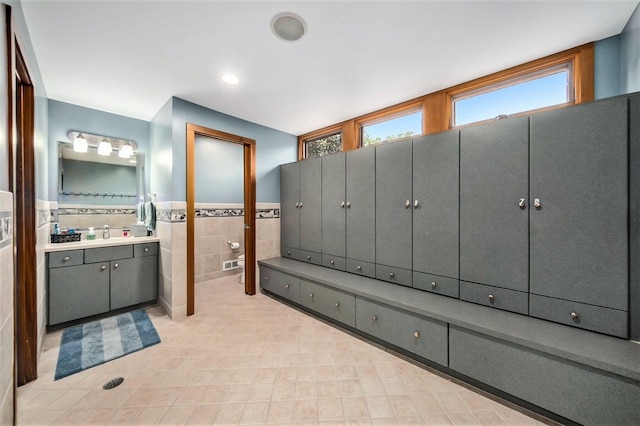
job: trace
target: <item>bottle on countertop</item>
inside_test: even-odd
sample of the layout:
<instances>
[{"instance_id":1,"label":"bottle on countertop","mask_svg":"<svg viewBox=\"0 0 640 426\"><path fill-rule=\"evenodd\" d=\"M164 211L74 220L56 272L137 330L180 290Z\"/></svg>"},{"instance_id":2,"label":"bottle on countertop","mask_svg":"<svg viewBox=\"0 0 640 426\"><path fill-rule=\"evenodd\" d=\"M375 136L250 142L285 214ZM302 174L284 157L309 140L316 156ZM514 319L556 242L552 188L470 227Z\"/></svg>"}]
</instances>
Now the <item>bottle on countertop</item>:
<instances>
[{"instance_id":1,"label":"bottle on countertop","mask_svg":"<svg viewBox=\"0 0 640 426\"><path fill-rule=\"evenodd\" d=\"M54 228L54 233L55 235L59 235L60 233L60 228L58 223L55 223Z\"/></svg>"},{"instance_id":2,"label":"bottle on countertop","mask_svg":"<svg viewBox=\"0 0 640 426\"><path fill-rule=\"evenodd\" d=\"M110 229L109 225L104 225L103 235L103 239L109 239L110 237Z\"/></svg>"},{"instance_id":3,"label":"bottle on countertop","mask_svg":"<svg viewBox=\"0 0 640 426\"><path fill-rule=\"evenodd\" d=\"M94 240L96 239L96 235L95 232L94 227L89 227L88 230L86 239L89 240Z\"/></svg>"}]
</instances>

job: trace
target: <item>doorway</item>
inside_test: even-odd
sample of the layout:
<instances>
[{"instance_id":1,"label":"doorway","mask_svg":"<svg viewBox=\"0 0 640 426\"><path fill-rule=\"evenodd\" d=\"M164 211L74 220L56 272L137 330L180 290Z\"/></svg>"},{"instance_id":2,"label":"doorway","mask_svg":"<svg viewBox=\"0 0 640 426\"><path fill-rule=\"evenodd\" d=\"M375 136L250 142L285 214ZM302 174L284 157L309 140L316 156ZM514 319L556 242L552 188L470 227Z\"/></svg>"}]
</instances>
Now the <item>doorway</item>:
<instances>
[{"instance_id":1,"label":"doorway","mask_svg":"<svg viewBox=\"0 0 640 426\"><path fill-rule=\"evenodd\" d=\"M242 146L243 182L244 237L245 275L244 292L249 295L254 295L256 290L255 273L255 206L256 196L255 189L256 183L255 160L255 140L188 123L187 128L187 145L186 149L187 163L187 207L186 214L187 236L187 315L193 315L195 311L196 255L195 249L196 243L195 221L196 185L196 137L202 136L226 143L232 143Z\"/></svg>"}]
</instances>

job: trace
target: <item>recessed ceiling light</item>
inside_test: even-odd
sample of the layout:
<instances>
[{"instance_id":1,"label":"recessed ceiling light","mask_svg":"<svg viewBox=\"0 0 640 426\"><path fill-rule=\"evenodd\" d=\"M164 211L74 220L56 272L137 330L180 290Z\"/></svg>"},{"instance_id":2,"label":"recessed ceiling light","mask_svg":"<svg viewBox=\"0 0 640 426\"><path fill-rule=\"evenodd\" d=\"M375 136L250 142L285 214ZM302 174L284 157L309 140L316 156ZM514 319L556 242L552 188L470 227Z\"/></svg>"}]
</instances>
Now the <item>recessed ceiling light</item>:
<instances>
[{"instance_id":1,"label":"recessed ceiling light","mask_svg":"<svg viewBox=\"0 0 640 426\"><path fill-rule=\"evenodd\" d=\"M271 28L273 33L279 38L286 41L296 41L303 37L306 31L306 25L303 19L299 15L287 12L276 15L271 22Z\"/></svg>"},{"instance_id":2,"label":"recessed ceiling light","mask_svg":"<svg viewBox=\"0 0 640 426\"><path fill-rule=\"evenodd\" d=\"M239 79L236 76L228 74L223 76L222 75L222 80L227 83L233 85L235 85L239 83Z\"/></svg>"}]
</instances>

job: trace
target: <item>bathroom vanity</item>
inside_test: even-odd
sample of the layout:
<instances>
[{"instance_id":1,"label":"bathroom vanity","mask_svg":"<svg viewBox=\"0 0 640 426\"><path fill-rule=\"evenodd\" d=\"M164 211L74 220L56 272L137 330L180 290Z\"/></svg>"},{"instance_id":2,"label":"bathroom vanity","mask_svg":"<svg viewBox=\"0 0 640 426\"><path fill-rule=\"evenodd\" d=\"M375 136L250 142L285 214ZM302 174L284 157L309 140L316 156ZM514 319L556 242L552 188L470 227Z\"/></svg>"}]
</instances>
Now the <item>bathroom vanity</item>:
<instances>
[{"instance_id":1,"label":"bathroom vanity","mask_svg":"<svg viewBox=\"0 0 640 426\"><path fill-rule=\"evenodd\" d=\"M129 237L46 245L48 279L47 284L48 306L48 330L60 328L83 319L116 311L121 311L155 303L158 295L158 237Z\"/></svg>"}]
</instances>

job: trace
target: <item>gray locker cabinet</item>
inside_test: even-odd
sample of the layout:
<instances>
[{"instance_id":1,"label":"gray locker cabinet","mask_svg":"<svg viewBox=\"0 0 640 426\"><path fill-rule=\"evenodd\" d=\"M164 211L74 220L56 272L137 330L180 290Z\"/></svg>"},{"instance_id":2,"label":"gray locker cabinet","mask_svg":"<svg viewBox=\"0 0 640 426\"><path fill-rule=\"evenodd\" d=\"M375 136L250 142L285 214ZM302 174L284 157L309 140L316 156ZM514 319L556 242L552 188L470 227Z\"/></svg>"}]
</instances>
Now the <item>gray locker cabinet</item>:
<instances>
[{"instance_id":1,"label":"gray locker cabinet","mask_svg":"<svg viewBox=\"0 0 640 426\"><path fill-rule=\"evenodd\" d=\"M300 249L317 253L321 253L322 249L322 230L321 205L322 201L321 194L322 187L321 172L321 158L308 159L299 163L300 179L299 197L300 201L299 208L299 228Z\"/></svg>"},{"instance_id":2,"label":"gray locker cabinet","mask_svg":"<svg viewBox=\"0 0 640 426\"><path fill-rule=\"evenodd\" d=\"M375 148L371 147L346 152L346 257L357 261L375 263L376 232L375 201L376 188L375 161Z\"/></svg>"},{"instance_id":3,"label":"gray locker cabinet","mask_svg":"<svg viewBox=\"0 0 640 426\"><path fill-rule=\"evenodd\" d=\"M490 124L467 127L460 131L460 279L462 280L527 292L529 273L529 243L528 238L529 204L528 166L529 154L529 117L507 118ZM520 200L526 205L520 207Z\"/></svg>"},{"instance_id":4,"label":"gray locker cabinet","mask_svg":"<svg viewBox=\"0 0 640 426\"><path fill-rule=\"evenodd\" d=\"M53 325L107 312L110 308L109 303L110 273L109 261L91 264L63 267L57 267L49 269L48 297L48 325Z\"/></svg>"},{"instance_id":5,"label":"gray locker cabinet","mask_svg":"<svg viewBox=\"0 0 640 426\"><path fill-rule=\"evenodd\" d=\"M570 361L548 355L508 342L488 337L450 325L449 336L449 367L453 370L538 406L579 423L587 425L638 425L640 421L640 385L637 381L576 364Z\"/></svg>"},{"instance_id":6,"label":"gray locker cabinet","mask_svg":"<svg viewBox=\"0 0 640 426\"><path fill-rule=\"evenodd\" d=\"M459 132L457 130L413 139L413 270L447 277L458 278L459 273Z\"/></svg>"},{"instance_id":7,"label":"gray locker cabinet","mask_svg":"<svg viewBox=\"0 0 640 426\"><path fill-rule=\"evenodd\" d=\"M127 259L116 260L110 261L111 272L110 301L110 309L113 310L146 302L152 301L157 299L157 256L150 256L135 257Z\"/></svg>"},{"instance_id":8,"label":"gray locker cabinet","mask_svg":"<svg viewBox=\"0 0 640 426\"><path fill-rule=\"evenodd\" d=\"M300 282L300 303L304 306L314 311L329 317L351 327L355 327L355 305L356 303L354 294L345 292L301 279Z\"/></svg>"},{"instance_id":9,"label":"gray locker cabinet","mask_svg":"<svg viewBox=\"0 0 640 426\"><path fill-rule=\"evenodd\" d=\"M376 199L375 211L376 215L376 264L389 266L411 270L412 264L412 140L393 142L376 147L376 183L375 187Z\"/></svg>"},{"instance_id":10,"label":"gray locker cabinet","mask_svg":"<svg viewBox=\"0 0 640 426\"><path fill-rule=\"evenodd\" d=\"M281 212L281 245L284 257L287 249L299 249L300 245L299 232L300 222L298 205L300 200L299 191L299 162L285 164L280 166L280 190L281 202L280 206Z\"/></svg>"},{"instance_id":11,"label":"gray locker cabinet","mask_svg":"<svg viewBox=\"0 0 640 426\"><path fill-rule=\"evenodd\" d=\"M334 256L342 257L346 257L346 238L345 234L346 230L346 193L345 178L346 174L345 165L345 153L338 153L337 154L329 155L322 157L322 253Z\"/></svg>"},{"instance_id":12,"label":"gray locker cabinet","mask_svg":"<svg viewBox=\"0 0 640 426\"><path fill-rule=\"evenodd\" d=\"M393 308L386 305L377 303L358 296L356 300L356 328L363 332L442 365L448 366L448 327L447 323L419 316L406 311Z\"/></svg>"},{"instance_id":13,"label":"gray locker cabinet","mask_svg":"<svg viewBox=\"0 0 640 426\"><path fill-rule=\"evenodd\" d=\"M260 287L296 303L299 303L300 282L299 278L274 270L269 269L261 266L260 279Z\"/></svg>"},{"instance_id":14,"label":"gray locker cabinet","mask_svg":"<svg viewBox=\"0 0 640 426\"><path fill-rule=\"evenodd\" d=\"M618 98L538 114L531 117L531 202L538 198L542 206L530 209L531 267L531 293L626 311L628 306L628 99Z\"/></svg>"}]
</instances>

